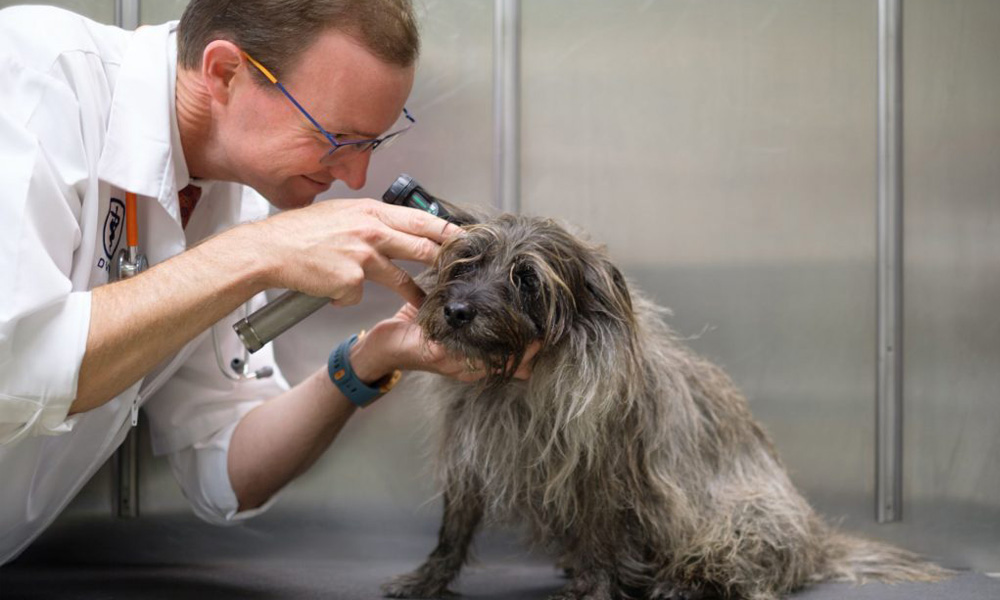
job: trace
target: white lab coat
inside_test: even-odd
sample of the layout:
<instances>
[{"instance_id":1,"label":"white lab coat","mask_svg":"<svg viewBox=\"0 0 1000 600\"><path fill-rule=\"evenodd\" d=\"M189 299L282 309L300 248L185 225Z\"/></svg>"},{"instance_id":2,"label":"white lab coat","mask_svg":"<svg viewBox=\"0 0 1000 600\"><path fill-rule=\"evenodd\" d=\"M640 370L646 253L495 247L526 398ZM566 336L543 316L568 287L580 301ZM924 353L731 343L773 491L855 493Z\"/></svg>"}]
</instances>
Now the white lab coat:
<instances>
[{"instance_id":1,"label":"white lab coat","mask_svg":"<svg viewBox=\"0 0 1000 600\"><path fill-rule=\"evenodd\" d=\"M218 369L207 331L115 399L94 410L67 417L86 344L93 288L107 283L110 258L124 243L124 221L121 203L126 189L137 194L141 249L152 266L181 252L188 246L241 220L242 186L223 182L199 182L203 193L186 231L181 228L177 192L190 182L175 119L176 22L131 32L101 25L57 8L18 7L0 11L0 214L0 565L22 551L59 513L120 444L129 430L132 402L142 405L150 421L155 454L168 454L173 471L197 514L209 521L228 524L267 508L239 513L225 466L229 440L238 420L262 400L288 389L268 348L252 356L253 368L269 365L276 370L272 379L237 384L225 378ZM225 361L242 354L229 317L218 323Z\"/></svg>"}]
</instances>

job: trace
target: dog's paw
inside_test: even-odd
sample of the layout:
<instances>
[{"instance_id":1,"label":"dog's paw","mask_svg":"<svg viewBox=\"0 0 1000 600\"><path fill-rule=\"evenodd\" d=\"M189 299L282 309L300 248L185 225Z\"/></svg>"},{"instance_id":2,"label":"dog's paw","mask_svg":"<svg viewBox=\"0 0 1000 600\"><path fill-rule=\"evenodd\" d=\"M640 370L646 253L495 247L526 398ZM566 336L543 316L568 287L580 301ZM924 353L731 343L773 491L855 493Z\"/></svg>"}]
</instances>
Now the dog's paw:
<instances>
[{"instance_id":1,"label":"dog's paw","mask_svg":"<svg viewBox=\"0 0 1000 600\"><path fill-rule=\"evenodd\" d=\"M419 571L408 574L397 576L382 585L381 590L384 596L390 598L409 598L418 599L449 598L457 595L447 589L448 581L428 577Z\"/></svg>"}]
</instances>

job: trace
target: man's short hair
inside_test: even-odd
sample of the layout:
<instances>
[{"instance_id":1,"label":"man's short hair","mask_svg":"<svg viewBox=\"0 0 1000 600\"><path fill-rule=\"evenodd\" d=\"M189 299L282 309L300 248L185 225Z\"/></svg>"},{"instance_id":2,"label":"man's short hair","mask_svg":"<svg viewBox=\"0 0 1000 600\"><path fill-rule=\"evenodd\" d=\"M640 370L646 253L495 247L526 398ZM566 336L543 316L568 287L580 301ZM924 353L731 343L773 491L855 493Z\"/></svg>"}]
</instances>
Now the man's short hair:
<instances>
[{"instance_id":1,"label":"man's short hair","mask_svg":"<svg viewBox=\"0 0 1000 600\"><path fill-rule=\"evenodd\" d=\"M200 67L205 46L213 40L222 39L232 42L263 64L279 78L293 67L297 58L325 31L334 30L349 36L387 64L408 67L414 64L419 53L419 35L410 0L191 0L181 18L178 28L178 62L182 68L195 69Z\"/></svg>"}]
</instances>

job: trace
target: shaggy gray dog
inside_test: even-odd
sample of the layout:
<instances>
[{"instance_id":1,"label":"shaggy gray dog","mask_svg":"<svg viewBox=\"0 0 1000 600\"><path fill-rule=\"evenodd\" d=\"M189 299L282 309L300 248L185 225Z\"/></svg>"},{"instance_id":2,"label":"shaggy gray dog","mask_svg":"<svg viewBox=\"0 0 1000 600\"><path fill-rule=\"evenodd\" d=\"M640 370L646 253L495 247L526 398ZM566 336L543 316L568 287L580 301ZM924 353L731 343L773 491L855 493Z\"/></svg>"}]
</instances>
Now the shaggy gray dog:
<instances>
[{"instance_id":1,"label":"shaggy gray dog","mask_svg":"<svg viewBox=\"0 0 1000 600\"><path fill-rule=\"evenodd\" d=\"M573 599L722 597L766 600L821 580L935 580L946 572L903 550L837 533L824 523L792 485L768 435L752 417L746 401L723 371L686 349L663 321L667 312L631 289L602 249L583 241L550 220L505 215L468 228L465 236L451 240L442 249L435 267L423 277L429 293L417 319L429 338L489 366L489 377L473 384L427 375L428 388L443 404L443 435L438 464L444 491L444 516L438 544L423 566L382 586L389 597L428 598L443 596L467 559L469 546L482 519L527 523L535 540L558 555L571 580L555 599ZM528 382L511 379L527 347L536 339L543 343Z\"/></svg>"}]
</instances>

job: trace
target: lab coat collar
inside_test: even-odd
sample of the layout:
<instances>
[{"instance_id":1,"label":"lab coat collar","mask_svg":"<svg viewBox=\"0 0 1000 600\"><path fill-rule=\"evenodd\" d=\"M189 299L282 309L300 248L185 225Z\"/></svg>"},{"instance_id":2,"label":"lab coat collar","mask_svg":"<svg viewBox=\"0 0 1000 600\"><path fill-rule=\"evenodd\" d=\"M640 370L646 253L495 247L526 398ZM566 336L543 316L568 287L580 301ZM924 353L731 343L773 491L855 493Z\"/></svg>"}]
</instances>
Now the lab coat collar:
<instances>
[{"instance_id":1,"label":"lab coat collar","mask_svg":"<svg viewBox=\"0 0 1000 600\"><path fill-rule=\"evenodd\" d=\"M176 21L162 25L142 27L134 32L122 56L122 62L114 91L105 142L98 166L99 177L113 186L144 196L155 198L174 219L180 222L177 192L191 181L181 146L175 106L175 91L177 66Z\"/></svg>"}]
</instances>

